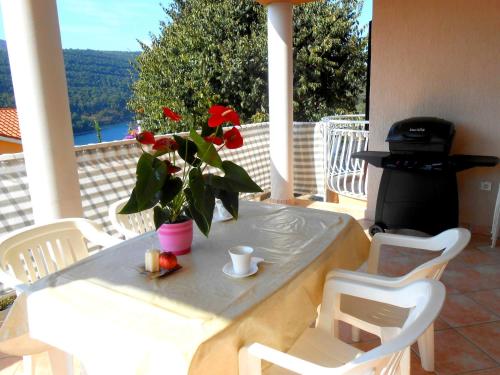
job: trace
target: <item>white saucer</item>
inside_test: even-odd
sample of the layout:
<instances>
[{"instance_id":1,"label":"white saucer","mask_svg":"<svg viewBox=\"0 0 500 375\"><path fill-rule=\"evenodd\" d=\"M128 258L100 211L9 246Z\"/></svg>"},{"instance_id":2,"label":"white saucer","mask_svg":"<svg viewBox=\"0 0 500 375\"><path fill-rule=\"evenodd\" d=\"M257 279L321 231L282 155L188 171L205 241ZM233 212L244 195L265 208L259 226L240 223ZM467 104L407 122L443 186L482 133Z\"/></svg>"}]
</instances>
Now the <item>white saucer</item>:
<instances>
[{"instance_id":1,"label":"white saucer","mask_svg":"<svg viewBox=\"0 0 500 375\"><path fill-rule=\"evenodd\" d=\"M244 274L238 274L234 273L233 267L231 262L226 263L222 269L223 272L228 276L234 278L244 278L255 274L258 270L258 263L259 263L265 260L262 258L256 257L252 257L251 259L250 270L248 273Z\"/></svg>"}]
</instances>

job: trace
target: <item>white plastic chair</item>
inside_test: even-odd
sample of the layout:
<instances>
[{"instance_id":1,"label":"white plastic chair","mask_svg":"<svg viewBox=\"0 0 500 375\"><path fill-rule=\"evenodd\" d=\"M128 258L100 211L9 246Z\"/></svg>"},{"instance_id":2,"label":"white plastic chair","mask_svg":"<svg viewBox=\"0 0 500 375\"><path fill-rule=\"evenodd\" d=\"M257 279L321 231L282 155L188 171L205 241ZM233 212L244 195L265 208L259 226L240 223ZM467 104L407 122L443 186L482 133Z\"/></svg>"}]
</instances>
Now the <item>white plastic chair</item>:
<instances>
[{"instance_id":1,"label":"white plastic chair","mask_svg":"<svg viewBox=\"0 0 500 375\"><path fill-rule=\"evenodd\" d=\"M153 209L145 210L135 214L117 214L124 207L128 200L128 198L124 198L114 203L109 208L109 218L114 228L127 239L133 238L140 234L156 230L153 218Z\"/></svg>"},{"instance_id":2,"label":"white plastic chair","mask_svg":"<svg viewBox=\"0 0 500 375\"><path fill-rule=\"evenodd\" d=\"M367 273L343 270L334 270L329 275L333 277L356 281L389 288L398 288L424 278L439 280L448 262L459 254L468 245L471 235L467 229L456 228L447 230L436 236L427 238L384 233L378 233L373 237L368 260ZM408 310L357 298L345 297L342 301L342 310L356 319L353 325L353 341L359 341L359 328L381 337L383 328L387 326L401 326L408 315ZM388 277L377 275L380 253L382 245L390 245L438 252L443 251L440 255L420 265L405 275L398 277ZM434 371L434 329L432 323L427 331L418 339L418 343L422 366L427 371ZM402 373L409 373L409 354L402 364Z\"/></svg>"},{"instance_id":3,"label":"white plastic chair","mask_svg":"<svg viewBox=\"0 0 500 375\"><path fill-rule=\"evenodd\" d=\"M239 350L239 375L262 374L261 364L262 360L272 363L271 367L263 373L267 374L344 374L348 375L371 374L379 374L390 375L396 373L403 354L432 323L439 314L445 298L445 288L440 282L433 280L420 280L402 288L386 288L328 276L325 284L322 303L316 327L306 329L289 351L285 353L258 343L249 344ZM410 310L402 327L384 327L382 331L384 340L381 345L366 353L338 340L338 324L333 323L341 320L354 325L357 319L343 313L340 303L341 295L372 300L382 303L393 305Z\"/></svg>"},{"instance_id":4,"label":"white plastic chair","mask_svg":"<svg viewBox=\"0 0 500 375\"><path fill-rule=\"evenodd\" d=\"M116 244L122 241L103 232L98 225L89 220L80 218L58 220L49 224L35 225L20 229L10 233L0 238L0 280L5 286L15 289L18 294L27 289L27 285L32 283L41 278L64 268L89 255L89 245L108 247ZM63 368L65 373L70 373L70 358L56 348L48 352L54 373L61 374ZM24 356L23 361L25 374L33 374L34 372L31 356Z\"/></svg>"}]
</instances>

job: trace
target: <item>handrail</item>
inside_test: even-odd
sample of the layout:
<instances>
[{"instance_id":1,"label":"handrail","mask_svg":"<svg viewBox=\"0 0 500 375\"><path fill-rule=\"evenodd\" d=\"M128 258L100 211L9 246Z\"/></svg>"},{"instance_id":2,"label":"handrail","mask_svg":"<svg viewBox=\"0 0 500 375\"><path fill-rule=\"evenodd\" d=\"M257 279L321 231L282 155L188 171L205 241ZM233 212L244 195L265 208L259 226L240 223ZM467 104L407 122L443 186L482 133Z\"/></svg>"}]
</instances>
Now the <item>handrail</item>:
<instances>
[{"instance_id":1,"label":"handrail","mask_svg":"<svg viewBox=\"0 0 500 375\"><path fill-rule=\"evenodd\" d=\"M365 115L343 115L326 117L321 120L324 143L325 183L325 198L326 196L326 188L339 194L363 200L367 200L367 185L366 172L367 166L365 162L359 159L355 159L350 156L355 152L364 151L368 150L368 141L369 131L363 129L370 123L368 121L354 120L346 120L347 117L356 118L362 117Z\"/></svg>"}]
</instances>

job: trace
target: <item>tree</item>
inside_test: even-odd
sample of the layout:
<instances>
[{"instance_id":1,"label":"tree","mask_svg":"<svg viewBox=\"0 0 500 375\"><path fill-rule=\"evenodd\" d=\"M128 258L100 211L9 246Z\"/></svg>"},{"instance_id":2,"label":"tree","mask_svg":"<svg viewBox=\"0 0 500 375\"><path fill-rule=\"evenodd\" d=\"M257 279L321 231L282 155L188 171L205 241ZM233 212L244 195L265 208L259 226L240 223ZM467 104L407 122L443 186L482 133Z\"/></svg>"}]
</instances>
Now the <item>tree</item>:
<instances>
[{"instance_id":1,"label":"tree","mask_svg":"<svg viewBox=\"0 0 500 375\"><path fill-rule=\"evenodd\" d=\"M174 0L169 7L164 8L167 20L162 22L159 36L152 35L151 47L142 43L143 50L136 63L138 78L133 87L133 94L128 106L143 122L143 127L150 130L173 132L187 129L172 126L163 121L161 106L167 106L184 115L182 126L193 127L206 122L208 108L213 104L233 106L239 112L243 122L267 121L268 113L267 68L267 33L265 8L253 0ZM297 121L315 121L326 115L353 111L364 84L366 71L366 39L362 36L357 20L363 0L338 1L328 0L294 7L294 116Z\"/></svg>"}]
</instances>

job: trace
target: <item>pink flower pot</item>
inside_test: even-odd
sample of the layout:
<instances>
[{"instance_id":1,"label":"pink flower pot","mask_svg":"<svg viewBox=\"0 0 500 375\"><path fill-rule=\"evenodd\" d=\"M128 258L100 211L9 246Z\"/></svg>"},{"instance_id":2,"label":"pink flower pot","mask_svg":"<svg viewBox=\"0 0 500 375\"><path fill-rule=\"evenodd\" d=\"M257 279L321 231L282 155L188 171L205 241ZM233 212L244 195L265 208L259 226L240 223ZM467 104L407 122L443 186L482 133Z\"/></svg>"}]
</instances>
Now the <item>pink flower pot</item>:
<instances>
[{"instance_id":1,"label":"pink flower pot","mask_svg":"<svg viewBox=\"0 0 500 375\"><path fill-rule=\"evenodd\" d=\"M191 250L191 246L193 238L193 220L188 220L184 222L172 224L164 224L157 230L157 234L160 244L162 250L171 252L176 255L183 255L189 253Z\"/></svg>"}]
</instances>

